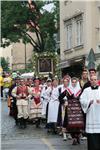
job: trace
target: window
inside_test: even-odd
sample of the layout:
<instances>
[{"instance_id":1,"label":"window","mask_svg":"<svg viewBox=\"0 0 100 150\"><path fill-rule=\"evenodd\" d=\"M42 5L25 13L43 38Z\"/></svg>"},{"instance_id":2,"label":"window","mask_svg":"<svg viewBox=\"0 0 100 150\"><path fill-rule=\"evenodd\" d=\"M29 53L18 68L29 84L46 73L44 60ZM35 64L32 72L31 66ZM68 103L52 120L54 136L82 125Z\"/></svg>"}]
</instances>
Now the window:
<instances>
[{"instance_id":1,"label":"window","mask_svg":"<svg viewBox=\"0 0 100 150\"><path fill-rule=\"evenodd\" d=\"M83 20L81 19L82 20L77 20L76 23L76 46L82 45L83 43Z\"/></svg>"},{"instance_id":2,"label":"window","mask_svg":"<svg viewBox=\"0 0 100 150\"><path fill-rule=\"evenodd\" d=\"M65 43L66 47L65 50L66 48L66 50L74 48L74 47L83 46L83 37L84 39L83 30L83 15L82 13L80 14L74 15L73 17L69 18L66 20L64 20L65 24L65 32L66 30L65 34L66 44Z\"/></svg>"},{"instance_id":3,"label":"window","mask_svg":"<svg viewBox=\"0 0 100 150\"><path fill-rule=\"evenodd\" d=\"M72 24L68 24L70 25L67 25L67 49L71 49L72 47Z\"/></svg>"},{"instance_id":4,"label":"window","mask_svg":"<svg viewBox=\"0 0 100 150\"><path fill-rule=\"evenodd\" d=\"M71 3L73 1L69 0L65 0L64 3L64 5L67 5Z\"/></svg>"}]
</instances>

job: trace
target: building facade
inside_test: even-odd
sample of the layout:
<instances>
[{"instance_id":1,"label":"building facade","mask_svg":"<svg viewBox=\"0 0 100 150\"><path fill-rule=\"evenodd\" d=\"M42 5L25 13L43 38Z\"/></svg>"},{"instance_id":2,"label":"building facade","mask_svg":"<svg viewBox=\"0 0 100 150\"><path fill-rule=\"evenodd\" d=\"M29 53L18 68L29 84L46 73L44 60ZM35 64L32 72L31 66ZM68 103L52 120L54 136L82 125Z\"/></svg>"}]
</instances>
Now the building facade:
<instances>
[{"instance_id":1,"label":"building facade","mask_svg":"<svg viewBox=\"0 0 100 150\"><path fill-rule=\"evenodd\" d=\"M0 57L4 57L9 63L9 68L12 70L16 70L25 69L30 62L29 60L32 59L33 50L33 46L32 48L31 44L26 44L26 45L21 42L19 43L13 43L9 46L5 48L0 48Z\"/></svg>"},{"instance_id":2,"label":"building facade","mask_svg":"<svg viewBox=\"0 0 100 150\"><path fill-rule=\"evenodd\" d=\"M96 58L96 65L100 64L100 1L72 1L69 0L65 1L60 1L60 51L61 55L59 67L61 68L62 74L63 75L67 73L68 73L72 76L77 74L78 77L82 69L86 64L87 66L87 57L91 48L93 48Z\"/></svg>"},{"instance_id":3,"label":"building facade","mask_svg":"<svg viewBox=\"0 0 100 150\"><path fill-rule=\"evenodd\" d=\"M30 60L32 59L33 51L34 48L33 47L30 43L26 43L25 45L21 39L20 42L13 43L9 46L5 48L0 48L0 56L6 58L4 59L8 59L9 65L11 70L15 71L18 70L24 70L25 68L25 70L30 66L28 65L32 62ZM29 32L30 36L34 38L36 41L36 35L33 33Z\"/></svg>"},{"instance_id":4,"label":"building facade","mask_svg":"<svg viewBox=\"0 0 100 150\"><path fill-rule=\"evenodd\" d=\"M12 53L12 70L15 70L26 69L28 64L31 63L28 61L32 58L33 48L31 44L25 44L21 42L19 43L15 43L13 44Z\"/></svg>"}]
</instances>

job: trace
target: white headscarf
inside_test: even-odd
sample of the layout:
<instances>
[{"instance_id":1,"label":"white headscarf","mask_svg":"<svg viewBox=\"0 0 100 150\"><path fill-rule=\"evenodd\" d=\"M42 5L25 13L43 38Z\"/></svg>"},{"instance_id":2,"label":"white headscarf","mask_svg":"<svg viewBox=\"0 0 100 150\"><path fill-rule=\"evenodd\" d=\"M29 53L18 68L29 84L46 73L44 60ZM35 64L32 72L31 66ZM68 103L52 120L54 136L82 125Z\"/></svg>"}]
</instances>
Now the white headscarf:
<instances>
[{"instance_id":1,"label":"white headscarf","mask_svg":"<svg viewBox=\"0 0 100 150\"><path fill-rule=\"evenodd\" d=\"M76 97L80 94L81 90L81 88L78 80L75 87L72 86L72 82L69 87L69 88L72 94L74 94L75 98Z\"/></svg>"}]
</instances>

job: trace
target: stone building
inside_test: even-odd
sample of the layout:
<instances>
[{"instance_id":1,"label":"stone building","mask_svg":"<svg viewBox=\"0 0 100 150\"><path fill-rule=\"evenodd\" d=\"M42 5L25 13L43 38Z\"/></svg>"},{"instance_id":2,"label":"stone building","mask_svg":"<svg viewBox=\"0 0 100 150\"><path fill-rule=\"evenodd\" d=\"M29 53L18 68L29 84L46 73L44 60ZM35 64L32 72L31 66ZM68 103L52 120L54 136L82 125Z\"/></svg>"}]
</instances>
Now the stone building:
<instances>
[{"instance_id":1,"label":"stone building","mask_svg":"<svg viewBox=\"0 0 100 150\"><path fill-rule=\"evenodd\" d=\"M64 1L60 1L60 52L61 54L59 68L60 66L63 75L67 73L68 73L73 76L74 75L80 76L79 75L82 69L87 63L87 57L91 48L93 48L96 58L96 65L100 64L100 1L73 1L68 0Z\"/></svg>"},{"instance_id":2,"label":"stone building","mask_svg":"<svg viewBox=\"0 0 100 150\"><path fill-rule=\"evenodd\" d=\"M12 70L16 70L25 69L26 67L30 62L29 60L32 59L33 50L33 46L32 48L31 44L26 44L26 45L21 42L19 43L14 43L9 46L5 48L0 48L0 57L4 57L9 63L9 68Z\"/></svg>"},{"instance_id":3,"label":"stone building","mask_svg":"<svg viewBox=\"0 0 100 150\"><path fill-rule=\"evenodd\" d=\"M30 59L32 58L33 48L31 45L32 44L24 44L21 42L19 43L17 43L13 44L12 53L12 70L14 70L25 69L28 63L30 63L29 60Z\"/></svg>"}]
</instances>

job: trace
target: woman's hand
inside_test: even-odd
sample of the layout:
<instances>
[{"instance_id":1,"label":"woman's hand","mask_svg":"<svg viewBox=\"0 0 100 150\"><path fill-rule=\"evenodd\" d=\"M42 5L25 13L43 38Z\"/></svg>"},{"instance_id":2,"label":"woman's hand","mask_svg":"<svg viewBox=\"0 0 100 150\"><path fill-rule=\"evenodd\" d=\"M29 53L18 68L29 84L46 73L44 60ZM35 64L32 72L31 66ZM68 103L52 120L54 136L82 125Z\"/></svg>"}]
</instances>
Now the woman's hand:
<instances>
[{"instance_id":1,"label":"woman's hand","mask_svg":"<svg viewBox=\"0 0 100 150\"><path fill-rule=\"evenodd\" d=\"M64 104L65 107L68 106L68 102L66 100Z\"/></svg>"}]
</instances>

